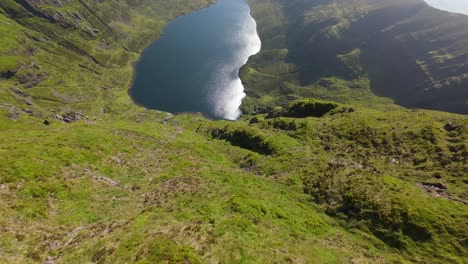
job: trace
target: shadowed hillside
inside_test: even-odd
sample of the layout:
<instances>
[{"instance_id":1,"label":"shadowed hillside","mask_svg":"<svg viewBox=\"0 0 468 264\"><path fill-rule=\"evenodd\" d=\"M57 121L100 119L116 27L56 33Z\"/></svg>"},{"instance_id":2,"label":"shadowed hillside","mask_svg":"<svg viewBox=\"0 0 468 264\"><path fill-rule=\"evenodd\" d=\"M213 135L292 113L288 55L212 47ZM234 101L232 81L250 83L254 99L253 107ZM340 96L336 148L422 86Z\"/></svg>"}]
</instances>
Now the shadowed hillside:
<instances>
[{"instance_id":1,"label":"shadowed hillside","mask_svg":"<svg viewBox=\"0 0 468 264\"><path fill-rule=\"evenodd\" d=\"M433 109L462 113L468 113L468 54L468 16L445 12L430 7L421 0L401 1L368 0L340 1L274 1L252 1L254 15L258 19L261 35L265 48L263 52L252 59L249 65L257 71L255 79L262 78L267 80L249 83L249 74L244 73L249 93L257 98L262 96L261 90L272 90L282 97L294 95L289 88L282 88L288 84L300 88L295 96L321 95L322 90L333 93L333 89L327 89L327 82L320 84L320 79L332 77L348 81L359 81L349 86L367 86L377 95L392 98L396 103L407 107ZM348 99L358 99L361 95L358 91ZM276 10L277 16L269 16L269 9ZM340 93L335 93L336 97L330 99L340 99ZM361 82L368 79L369 83Z\"/></svg>"}]
</instances>

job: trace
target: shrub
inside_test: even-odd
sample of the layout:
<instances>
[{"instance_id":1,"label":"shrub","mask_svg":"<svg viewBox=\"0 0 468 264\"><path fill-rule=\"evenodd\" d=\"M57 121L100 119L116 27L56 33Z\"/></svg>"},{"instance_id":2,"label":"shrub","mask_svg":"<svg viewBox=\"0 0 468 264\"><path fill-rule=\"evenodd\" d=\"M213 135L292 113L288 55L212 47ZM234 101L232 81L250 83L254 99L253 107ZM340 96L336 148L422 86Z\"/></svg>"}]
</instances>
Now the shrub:
<instances>
[{"instance_id":1,"label":"shrub","mask_svg":"<svg viewBox=\"0 0 468 264\"><path fill-rule=\"evenodd\" d=\"M285 113L282 115L289 117L301 118L308 117L321 117L339 106L338 104L331 102L321 101L310 99L305 99L303 100L293 101L289 106Z\"/></svg>"},{"instance_id":2,"label":"shrub","mask_svg":"<svg viewBox=\"0 0 468 264\"><path fill-rule=\"evenodd\" d=\"M252 129L247 128L243 128L231 129L227 126L225 128L221 129L218 128L211 131L211 136L218 139L225 140L229 142L233 145L238 146L242 148L248 149L261 154L271 155L275 152L275 148L271 144L264 136L257 131Z\"/></svg>"},{"instance_id":3,"label":"shrub","mask_svg":"<svg viewBox=\"0 0 468 264\"><path fill-rule=\"evenodd\" d=\"M370 231L390 246L406 250L410 242L423 242L431 240L433 235L432 231L437 223L433 223L429 224L425 219L427 212L417 209L410 209L404 200L399 197L393 195L382 178L368 171L359 169L349 169L351 165L344 162L330 165L326 172L317 176L309 176L304 178L304 192L312 196L316 202L324 205L328 214L333 215L343 214L352 222L357 222L365 223Z\"/></svg>"}]
</instances>

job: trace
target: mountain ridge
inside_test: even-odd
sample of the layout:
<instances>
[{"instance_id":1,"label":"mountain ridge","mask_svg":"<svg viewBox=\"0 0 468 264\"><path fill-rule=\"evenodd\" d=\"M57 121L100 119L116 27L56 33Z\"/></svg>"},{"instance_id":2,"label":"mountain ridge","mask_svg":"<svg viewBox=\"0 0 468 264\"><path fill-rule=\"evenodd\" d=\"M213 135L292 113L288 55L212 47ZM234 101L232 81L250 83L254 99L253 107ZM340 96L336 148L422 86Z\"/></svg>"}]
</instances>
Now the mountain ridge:
<instances>
[{"instance_id":1,"label":"mountain ridge","mask_svg":"<svg viewBox=\"0 0 468 264\"><path fill-rule=\"evenodd\" d=\"M268 33L262 32L265 48L264 55L272 45L279 53L287 51L280 61L271 63L266 58L263 66L261 54L251 60L265 68L273 69L283 64L292 69L285 72L272 70L272 75L295 75L291 78L281 78L274 84L270 85L274 91L286 81L314 94L314 88L307 87L318 83L320 79L335 76L348 81L365 79L371 82L367 86L377 95L392 98L398 104L408 107L450 111L467 114L466 61L467 33L464 29L468 23L468 16L453 14L433 8L421 0L409 1L400 1L388 3L379 0L351 2L347 1L268 1L272 7L276 5L281 22L276 29L283 38L281 42L269 38ZM344 59L353 53L359 68L354 70ZM263 1L250 1L255 9L256 3L265 5ZM247 85L247 92L254 91L257 87ZM256 15L262 24L263 14ZM308 21L307 15L316 19Z\"/></svg>"}]
</instances>

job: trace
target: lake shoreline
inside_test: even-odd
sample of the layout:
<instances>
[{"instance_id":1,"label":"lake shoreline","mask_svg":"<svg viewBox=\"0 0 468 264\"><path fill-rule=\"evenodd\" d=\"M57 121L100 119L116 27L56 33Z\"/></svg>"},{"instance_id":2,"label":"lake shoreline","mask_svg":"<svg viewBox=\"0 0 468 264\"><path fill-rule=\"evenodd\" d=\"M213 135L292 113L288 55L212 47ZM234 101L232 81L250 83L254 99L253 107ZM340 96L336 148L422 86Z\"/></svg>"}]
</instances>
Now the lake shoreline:
<instances>
[{"instance_id":1,"label":"lake shoreline","mask_svg":"<svg viewBox=\"0 0 468 264\"><path fill-rule=\"evenodd\" d=\"M251 13L250 7L247 1L220 1L201 9L196 10L184 16L180 16L168 22L159 36L141 52L139 58L132 63L132 79L127 93L135 104L144 108L172 114L200 113L206 118L212 120L226 120L237 121L242 114L240 108L246 95L240 71L248 62L250 58L260 52L262 44L257 31L257 24ZM155 85L164 87L159 89Z\"/></svg>"},{"instance_id":2,"label":"lake shoreline","mask_svg":"<svg viewBox=\"0 0 468 264\"><path fill-rule=\"evenodd\" d=\"M215 0L214 2L203 7L194 10L186 14L181 15L177 16L170 20L166 21L161 34L154 39L143 49L138 54L138 59L131 63L132 71L132 76L127 93L130 98L134 104L145 109L157 111L163 113L167 113L172 115L183 114L197 114L197 112L177 113L173 113L159 110L146 107L142 104L137 102L132 95L132 91L134 88L134 84L136 79L137 71L137 66L141 61L144 53L152 44L156 42L162 37L165 32L165 29L169 23L179 18L196 12L200 12L200 11L218 3L219 0ZM212 119L206 118L210 120Z\"/></svg>"}]
</instances>

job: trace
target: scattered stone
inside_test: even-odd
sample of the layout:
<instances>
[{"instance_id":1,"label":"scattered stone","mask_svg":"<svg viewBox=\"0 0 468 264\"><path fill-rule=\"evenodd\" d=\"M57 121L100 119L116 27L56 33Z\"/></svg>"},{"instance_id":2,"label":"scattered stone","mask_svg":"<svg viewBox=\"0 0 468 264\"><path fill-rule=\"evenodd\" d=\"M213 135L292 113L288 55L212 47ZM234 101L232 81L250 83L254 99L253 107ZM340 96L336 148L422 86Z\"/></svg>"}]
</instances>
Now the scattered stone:
<instances>
[{"instance_id":1,"label":"scattered stone","mask_svg":"<svg viewBox=\"0 0 468 264\"><path fill-rule=\"evenodd\" d=\"M259 123L259 119L256 117L252 117L254 118L250 119L249 124L255 124Z\"/></svg>"},{"instance_id":2,"label":"scattered stone","mask_svg":"<svg viewBox=\"0 0 468 264\"><path fill-rule=\"evenodd\" d=\"M13 75L14 77L16 73L15 71L7 70L8 71L0 72L0 79L5 79L7 80L13 77Z\"/></svg>"},{"instance_id":3,"label":"scattered stone","mask_svg":"<svg viewBox=\"0 0 468 264\"><path fill-rule=\"evenodd\" d=\"M444 184L439 182L437 183L420 183L427 188L429 188L433 190L440 191L446 190L447 188L448 187Z\"/></svg>"},{"instance_id":4,"label":"scattered stone","mask_svg":"<svg viewBox=\"0 0 468 264\"><path fill-rule=\"evenodd\" d=\"M102 181L112 186L119 186L121 185L117 182L109 178L101 176L92 176L93 179L97 181Z\"/></svg>"},{"instance_id":5,"label":"scattered stone","mask_svg":"<svg viewBox=\"0 0 468 264\"><path fill-rule=\"evenodd\" d=\"M98 36L93 29L92 29L88 27L84 29L83 30L86 34L92 38L97 38Z\"/></svg>"},{"instance_id":6,"label":"scattered stone","mask_svg":"<svg viewBox=\"0 0 468 264\"><path fill-rule=\"evenodd\" d=\"M325 79L321 79L318 83L320 86L328 88L329 87L333 84L333 82L329 80Z\"/></svg>"},{"instance_id":7,"label":"scattered stone","mask_svg":"<svg viewBox=\"0 0 468 264\"><path fill-rule=\"evenodd\" d=\"M427 194L430 196L437 198L445 198L454 201L459 202L466 205L468 204L466 200L461 199L457 197L451 196L445 193L445 191L448 187L444 184L440 183L429 183L425 182L427 183L417 183L416 185L423 190Z\"/></svg>"},{"instance_id":8,"label":"scattered stone","mask_svg":"<svg viewBox=\"0 0 468 264\"><path fill-rule=\"evenodd\" d=\"M6 111L8 111L8 117L11 119L15 120L19 118L20 117L20 113L13 108L10 108Z\"/></svg>"},{"instance_id":9,"label":"scattered stone","mask_svg":"<svg viewBox=\"0 0 468 264\"><path fill-rule=\"evenodd\" d=\"M85 120L85 123L89 125L96 125L97 123L98 122L94 121Z\"/></svg>"},{"instance_id":10,"label":"scattered stone","mask_svg":"<svg viewBox=\"0 0 468 264\"><path fill-rule=\"evenodd\" d=\"M14 92L14 93L23 97L28 97L29 95L25 92L18 88L14 87L10 87L10 90Z\"/></svg>"},{"instance_id":11,"label":"scattered stone","mask_svg":"<svg viewBox=\"0 0 468 264\"><path fill-rule=\"evenodd\" d=\"M269 107L256 107L253 114L268 114L272 112L273 110L273 108Z\"/></svg>"},{"instance_id":12,"label":"scattered stone","mask_svg":"<svg viewBox=\"0 0 468 264\"><path fill-rule=\"evenodd\" d=\"M45 259L44 264L54 264L55 263L54 259L50 256L47 256L46 261Z\"/></svg>"},{"instance_id":13,"label":"scattered stone","mask_svg":"<svg viewBox=\"0 0 468 264\"><path fill-rule=\"evenodd\" d=\"M4 103L0 105L1 108L6 108L13 107L14 109L14 106L10 104L6 103Z\"/></svg>"},{"instance_id":14,"label":"scattered stone","mask_svg":"<svg viewBox=\"0 0 468 264\"><path fill-rule=\"evenodd\" d=\"M75 30L79 29L80 25L80 23L78 21L74 20L72 24L74 30L75 28Z\"/></svg>"},{"instance_id":15,"label":"scattered stone","mask_svg":"<svg viewBox=\"0 0 468 264\"><path fill-rule=\"evenodd\" d=\"M28 89L37 86L38 84L46 79L47 79L47 75L41 72L39 73L28 72L18 76L18 80L20 84L24 85L24 88Z\"/></svg>"},{"instance_id":16,"label":"scattered stone","mask_svg":"<svg viewBox=\"0 0 468 264\"><path fill-rule=\"evenodd\" d=\"M448 148L450 152L454 153L458 152L458 147L457 146L449 145Z\"/></svg>"},{"instance_id":17,"label":"scattered stone","mask_svg":"<svg viewBox=\"0 0 468 264\"><path fill-rule=\"evenodd\" d=\"M352 113L356 111L354 108L348 107L342 107L338 109L335 109L337 110L331 112L331 115L340 114Z\"/></svg>"},{"instance_id":18,"label":"scattered stone","mask_svg":"<svg viewBox=\"0 0 468 264\"><path fill-rule=\"evenodd\" d=\"M63 117L62 116L55 113L53 115L52 113L52 118L53 118L59 121L63 121Z\"/></svg>"},{"instance_id":19,"label":"scattered stone","mask_svg":"<svg viewBox=\"0 0 468 264\"><path fill-rule=\"evenodd\" d=\"M422 189L428 194L431 196L435 197L439 197L445 195L444 193L447 188L447 186L441 183L429 183L425 182L427 183L417 183L416 185Z\"/></svg>"},{"instance_id":20,"label":"scattered stone","mask_svg":"<svg viewBox=\"0 0 468 264\"><path fill-rule=\"evenodd\" d=\"M77 112L68 112L63 115L63 121L67 123L72 123L76 121L84 119L84 120L87 119L86 115L84 113L80 112L76 113ZM59 117L58 114L57 117Z\"/></svg>"},{"instance_id":21,"label":"scattered stone","mask_svg":"<svg viewBox=\"0 0 468 264\"><path fill-rule=\"evenodd\" d=\"M458 124L452 123L454 122L451 122L447 123L445 126L444 124L444 128L447 132L451 132L459 129L460 128L462 127Z\"/></svg>"},{"instance_id":22,"label":"scattered stone","mask_svg":"<svg viewBox=\"0 0 468 264\"><path fill-rule=\"evenodd\" d=\"M110 161L111 161L116 164L120 164L118 165L122 164L122 160L119 158L115 156L111 156L113 157L110 157Z\"/></svg>"},{"instance_id":23,"label":"scattered stone","mask_svg":"<svg viewBox=\"0 0 468 264\"><path fill-rule=\"evenodd\" d=\"M255 165L255 161L248 156L247 156L242 163L240 167L245 170L250 171L254 168L256 164Z\"/></svg>"},{"instance_id":24,"label":"scattered stone","mask_svg":"<svg viewBox=\"0 0 468 264\"><path fill-rule=\"evenodd\" d=\"M170 113L166 113L166 116L162 123L166 125L170 123L168 122L175 116Z\"/></svg>"},{"instance_id":25,"label":"scattered stone","mask_svg":"<svg viewBox=\"0 0 468 264\"><path fill-rule=\"evenodd\" d=\"M78 12L72 14L74 18L79 20L83 20L83 16Z\"/></svg>"}]
</instances>

